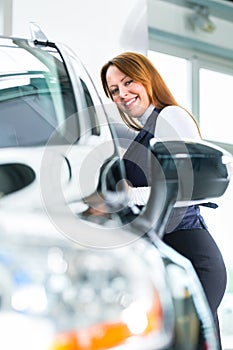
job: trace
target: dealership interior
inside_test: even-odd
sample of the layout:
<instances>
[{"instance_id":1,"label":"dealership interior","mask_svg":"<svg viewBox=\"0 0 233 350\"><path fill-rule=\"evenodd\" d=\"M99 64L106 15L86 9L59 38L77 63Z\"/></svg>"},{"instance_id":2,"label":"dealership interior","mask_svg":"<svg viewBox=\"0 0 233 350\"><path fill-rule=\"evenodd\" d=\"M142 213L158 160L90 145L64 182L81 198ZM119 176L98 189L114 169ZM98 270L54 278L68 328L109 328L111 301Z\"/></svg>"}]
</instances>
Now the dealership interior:
<instances>
[{"instance_id":1,"label":"dealership interior","mask_svg":"<svg viewBox=\"0 0 233 350\"><path fill-rule=\"evenodd\" d=\"M31 38L30 24L35 22L52 41L61 42L71 48L84 64L92 79L102 100L106 101L99 78L100 67L110 58L122 51L135 51L145 54L157 68L180 105L192 113L200 128L203 140L225 150L233 155L232 117L233 113L232 93L233 89L233 0L119 0L115 2L108 0L10 0L0 0L0 36ZM218 311L222 342L222 350L233 350L233 267L232 240L233 230L231 224L233 189L233 178L225 193L213 201L219 206L215 211L203 206L200 211L205 218L209 230L220 248L227 270L227 287ZM86 345L74 346L70 345L66 347L53 346L47 350L88 350L118 349L113 346ZM138 349L121 345L119 349ZM149 346L144 349L158 350L163 348L153 348ZM33 348L40 350L48 349L42 346ZM0 276L5 272L0 265ZM0 325L4 325L4 320L0 318ZM177 347L170 350L184 350ZM0 264L3 258L0 252ZM5 350L14 350L10 346ZM85 333L82 340L85 344ZM0 291L0 306L2 300ZM216 348L205 348L209 350Z\"/></svg>"}]
</instances>

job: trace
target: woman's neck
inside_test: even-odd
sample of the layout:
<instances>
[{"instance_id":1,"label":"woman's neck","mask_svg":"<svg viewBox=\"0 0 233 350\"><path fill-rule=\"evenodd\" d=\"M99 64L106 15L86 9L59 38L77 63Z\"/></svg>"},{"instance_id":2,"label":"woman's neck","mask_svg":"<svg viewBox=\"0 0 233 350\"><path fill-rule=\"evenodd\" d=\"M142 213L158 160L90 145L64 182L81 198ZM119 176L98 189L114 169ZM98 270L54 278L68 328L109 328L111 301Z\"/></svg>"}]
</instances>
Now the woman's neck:
<instances>
[{"instance_id":1,"label":"woman's neck","mask_svg":"<svg viewBox=\"0 0 233 350\"><path fill-rule=\"evenodd\" d=\"M142 116L139 117L138 120L142 126L144 126L148 118L151 114L155 107L151 104L142 115Z\"/></svg>"}]
</instances>

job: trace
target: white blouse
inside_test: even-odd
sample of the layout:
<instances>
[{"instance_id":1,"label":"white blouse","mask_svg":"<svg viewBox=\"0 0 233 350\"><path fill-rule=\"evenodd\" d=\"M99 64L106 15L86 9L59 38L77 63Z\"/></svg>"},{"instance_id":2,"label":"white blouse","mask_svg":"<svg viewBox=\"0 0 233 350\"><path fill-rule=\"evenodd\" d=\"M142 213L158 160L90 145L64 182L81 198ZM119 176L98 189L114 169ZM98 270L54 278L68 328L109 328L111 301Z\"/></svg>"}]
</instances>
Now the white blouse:
<instances>
[{"instance_id":1,"label":"white blouse","mask_svg":"<svg viewBox=\"0 0 233 350\"><path fill-rule=\"evenodd\" d=\"M159 113L154 134L156 141L174 141L183 139L184 140L200 141L201 139L197 126L195 122L191 116L182 108L178 106L167 106ZM150 193L150 187L129 187L128 197L129 199L128 205L132 207L132 206L137 205L144 205L147 203ZM137 120L144 126L146 122L151 113L148 114L148 110L152 113L153 106L150 106L149 109Z\"/></svg>"}]
</instances>

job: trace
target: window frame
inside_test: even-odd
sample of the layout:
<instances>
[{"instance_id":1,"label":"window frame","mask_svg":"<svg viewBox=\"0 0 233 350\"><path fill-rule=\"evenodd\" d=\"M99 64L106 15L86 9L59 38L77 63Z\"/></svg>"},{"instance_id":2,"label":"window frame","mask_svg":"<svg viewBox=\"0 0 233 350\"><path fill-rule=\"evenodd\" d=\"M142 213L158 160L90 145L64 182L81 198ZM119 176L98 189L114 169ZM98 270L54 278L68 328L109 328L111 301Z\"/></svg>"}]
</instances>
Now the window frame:
<instances>
[{"instance_id":1,"label":"window frame","mask_svg":"<svg viewBox=\"0 0 233 350\"><path fill-rule=\"evenodd\" d=\"M190 70L188 73L188 78L190 82L190 92L191 108L190 112L194 115L199 125L200 122L199 116L200 114L200 103L199 96L200 92L199 79L199 72L201 68L207 69L221 73L226 74L233 75L233 69L232 60L226 57L226 58L200 51L196 49L193 49L181 46L177 46L177 43L167 42L162 40L158 40L158 37L154 38L152 34L149 37L149 45L148 49L154 51L166 54L180 58L187 59L190 63ZM224 148L233 154L233 143L226 143L205 139L206 141L211 142L219 146Z\"/></svg>"}]
</instances>

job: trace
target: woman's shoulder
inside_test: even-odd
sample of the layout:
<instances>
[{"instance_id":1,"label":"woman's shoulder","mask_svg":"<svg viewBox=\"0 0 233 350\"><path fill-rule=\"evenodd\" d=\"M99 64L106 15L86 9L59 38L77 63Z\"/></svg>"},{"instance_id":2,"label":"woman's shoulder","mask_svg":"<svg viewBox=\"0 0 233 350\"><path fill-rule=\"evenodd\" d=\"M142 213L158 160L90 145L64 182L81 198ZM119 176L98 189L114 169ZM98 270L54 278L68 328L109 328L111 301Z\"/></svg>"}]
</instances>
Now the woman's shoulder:
<instances>
[{"instance_id":1,"label":"woman's shoulder","mask_svg":"<svg viewBox=\"0 0 233 350\"><path fill-rule=\"evenodd\" d=\"M196 138L200 139L199 131L197 125L195 121L189 113L183 108L179 106L168 106L164 108L161 111L158 116L157 123L155 131L156 136L163 139L166 138L170 139L185 138Z\"/></svg>"},{"instance_id":2,"label":"woman's shoulder","mask_svg":"<svg viewBox=\"0 0 233 350\"><path fill-rule=\"evenodd\" d=\"M187 110L179 106L166 106L168 107L164 107L159 114L159 118L158 121L161 122L167 121L168 122L173 124L174 122L177 127L177 124L188 124L195 125L196 128L196 123L191 115Z\"/></svg>"},{"instance_id":3,"label":"woman's shoulder","mask_svg":"<svg viewBox=\"0 0 233 350\"><path fill-rule=\"evenodd\" d=\"M159 112L160 117L166 117L170 118L178 116L182 117L183 116L187 117L188 115L191 118L190 114L183 108L179 106L175 106L171 105L173 106L167 106L162 109L160 113Z\"/></svg>"}]
</instances>

